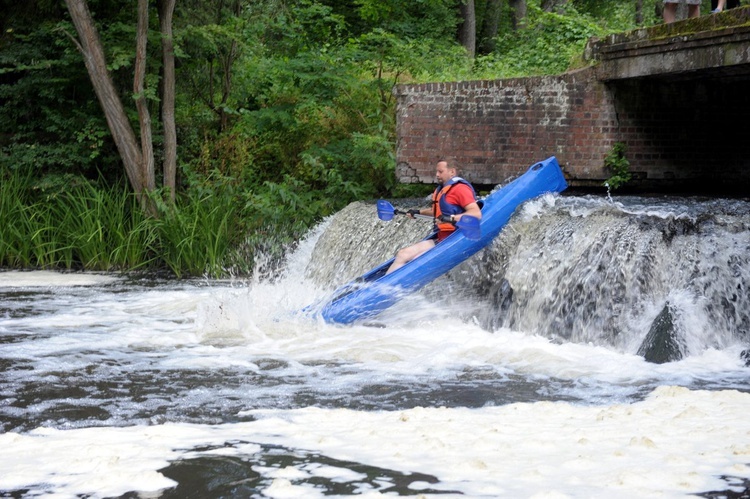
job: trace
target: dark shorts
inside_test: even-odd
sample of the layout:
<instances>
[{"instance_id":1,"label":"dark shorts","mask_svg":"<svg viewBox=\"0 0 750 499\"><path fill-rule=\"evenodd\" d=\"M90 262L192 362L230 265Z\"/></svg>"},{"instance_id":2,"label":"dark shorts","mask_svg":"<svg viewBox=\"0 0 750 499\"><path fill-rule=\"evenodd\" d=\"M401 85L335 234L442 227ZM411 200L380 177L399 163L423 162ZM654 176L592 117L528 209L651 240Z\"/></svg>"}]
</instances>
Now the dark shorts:
<instances>
[{"instance_id":1,"label":"dark shorts","mask_svg":"<svg viewBox=\"0 0 750 499\"><path fill-rule=\"evenodd\" d=\"M740 6L740 0L727 0L726 3L726 9L730 9L735 8ZM718 4L718 0L712 0L711 3L711 8L712 10L717 8Z\"/></svg>"}]
</instances>

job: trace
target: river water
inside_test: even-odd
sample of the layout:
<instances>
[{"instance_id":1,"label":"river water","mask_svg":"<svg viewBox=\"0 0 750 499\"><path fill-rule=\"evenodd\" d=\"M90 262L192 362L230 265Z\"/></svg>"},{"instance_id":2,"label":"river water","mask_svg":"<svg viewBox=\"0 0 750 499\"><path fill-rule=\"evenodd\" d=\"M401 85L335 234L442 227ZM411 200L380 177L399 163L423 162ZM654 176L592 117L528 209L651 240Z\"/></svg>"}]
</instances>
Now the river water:
<instances>
[{"instance_id":1,"label":"river water","mask_svg":"<svg viewBox=\"0 0 750 499\"><path fill-rule=\"evenodd\" d=\"M374 206L356 203L323 223L295 248L281 268L273 267L251 279L174 281L94 273L0 272L0 491L3 497L259 497L385 496L542 498L743 497L750 479L750 375L740 355L749 346L750 203L734 200L545 197L525 204L492 246L369 323L341 327L299 312L429 229L414 220L377 221ZM636 351L655 318L668 302L672 307L682 360L660 364L646 362Z\"/></svg>"}]
</instances>

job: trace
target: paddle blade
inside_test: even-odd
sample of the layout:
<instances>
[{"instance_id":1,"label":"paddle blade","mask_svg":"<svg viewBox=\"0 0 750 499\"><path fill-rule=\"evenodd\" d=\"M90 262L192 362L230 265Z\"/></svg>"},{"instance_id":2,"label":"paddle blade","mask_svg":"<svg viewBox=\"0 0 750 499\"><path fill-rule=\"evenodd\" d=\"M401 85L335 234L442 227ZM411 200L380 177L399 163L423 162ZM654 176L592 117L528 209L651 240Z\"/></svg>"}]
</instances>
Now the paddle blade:
<instances>
[{"instance_id":1,"label":"paddle blade","mask_svg":"<svg viewBox=\"0 0 750 499\"><path fill-rule=\"evenodd\" d=\"M390 221L394 217L395 211L394 207L387 201L382 199L377 201L377 210L379 219L385 221Z\"/></svg>"},{"instance_id":2,"label":"paddle blade","mask_svg":"<svg viewBox=\"0 0 750 499\"><path fill-rule=\"evenodd\" d=\"M456 224L457 228L461 229L466 238L472 240L479 240L481 236L480 220L477 218L469 215L465 215L460 218Z\"/></svg>"}]
</instances>

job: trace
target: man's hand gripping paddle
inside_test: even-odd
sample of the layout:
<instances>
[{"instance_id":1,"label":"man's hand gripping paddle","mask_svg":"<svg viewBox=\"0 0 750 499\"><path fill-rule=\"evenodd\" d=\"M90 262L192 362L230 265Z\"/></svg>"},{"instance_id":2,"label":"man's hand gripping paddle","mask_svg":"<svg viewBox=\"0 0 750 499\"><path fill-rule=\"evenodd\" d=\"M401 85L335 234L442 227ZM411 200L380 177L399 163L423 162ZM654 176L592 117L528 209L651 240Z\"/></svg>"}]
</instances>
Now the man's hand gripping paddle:
<instances>
[{"instance_id":1,"label":"man's hand gripping paddle","mask_svg":"<svg viewBox=\"0 0 750 499\"><path fill-rule=\"evenodd\" d=\"M480 220L475 217L468 215L464 215L455 223L457 228L461 230L466 237L471 240L477 240L481 238ZM396 215L407 215L410 213L395 209L392 204L385 200L377 200L377 206L378 216L380 220L389 221ZM411 215L418 218L433 219L432 216L416 214Z\"/></svg>"}]
</instances>

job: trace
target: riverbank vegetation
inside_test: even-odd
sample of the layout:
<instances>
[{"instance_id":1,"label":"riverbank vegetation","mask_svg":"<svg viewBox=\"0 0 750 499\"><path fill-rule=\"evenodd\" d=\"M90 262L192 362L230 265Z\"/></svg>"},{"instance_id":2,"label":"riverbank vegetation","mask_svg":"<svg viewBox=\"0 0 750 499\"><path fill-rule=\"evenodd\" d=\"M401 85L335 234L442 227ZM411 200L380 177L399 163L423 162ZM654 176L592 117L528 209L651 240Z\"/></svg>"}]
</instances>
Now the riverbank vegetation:
<instances>
[{"instance_id":1,"label":"riverbank vegetation","mask_svg":"<svg viewBox=\"0 0 750 499\"><path fill-rule=\"evenodd\" d=\"M178 1L114 0L35 0L27 2L3 2L0 38L0 266L8 268L50 268L116 271L167 270L178 277L250 272L258 250L277 255L314 224L354 200L422 195L429 186L403 186L395 180L395 124L393 86L399 83L509 77L561 73L576 63L588 38L656 23L660 0L621 2L613 0L438 0L427 2L396 0L261 0ZM107 70L97 74L84 65L74 6L89 9L103 49ZM109 79L129 133L114 125L112 116L98 100L97 78Z\"/></svg>"}]
</instances>

